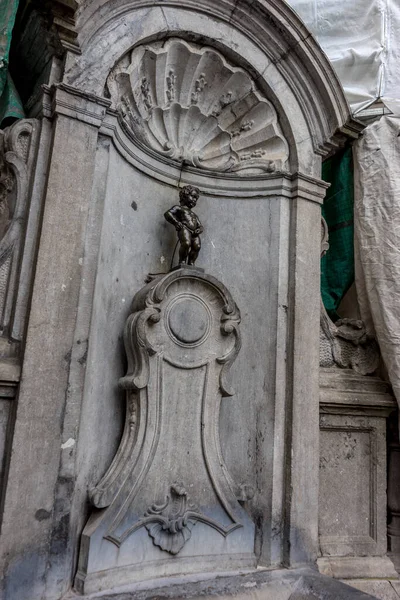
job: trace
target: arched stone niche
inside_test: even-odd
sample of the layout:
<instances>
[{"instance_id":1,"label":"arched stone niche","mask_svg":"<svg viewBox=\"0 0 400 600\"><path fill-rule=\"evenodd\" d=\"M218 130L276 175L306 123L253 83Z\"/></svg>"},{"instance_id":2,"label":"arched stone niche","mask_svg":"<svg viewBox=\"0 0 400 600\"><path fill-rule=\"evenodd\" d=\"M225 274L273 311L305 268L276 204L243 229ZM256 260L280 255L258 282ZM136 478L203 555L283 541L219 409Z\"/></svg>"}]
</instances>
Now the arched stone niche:
<instances>
[{"instance_id":1,"label":"arched stone niche","mask_svg":"<svg viewBox=\"0 0 400 600\"><path fill-rule=\"evenodd\" d=\"M122 329L126 311L117 309L112 320L107 315L108 306L117 307L139 289L147 272L159 272L169 266L175 238L161 216L176 199L177 189L187 183L198 186L203 194L197 208L206 231L199 264L230 288L242 313L242 350L233 369L235 400L222 402L219 423L224 458L237 486L256 490L251 499L242 497L254 525L254 554L236 549L233 532L223 547L211 536L209 545L228 557L232 568L311 561L316 552L317 457L308 444L318 440L319 207L327 187L318 179L321 157L343 140L347 107L338 82L321 52L292 12L281 3L278 12L268 2L238 3L234 11L224 12L229 3L164 3L160 5L104 3L95 23L84 8L78 18L83 54L67 64L64 80L68 86L85 87L86 93L107 95L110 105L99 129L108 170L98 270L91 327L97 343L89 344L87 379L91 382L84 403L83 432L102 394L102 411L111 425L110 399L115 395L115 382L120 374L105 357L113 354L112 344ZM117 581L135 581L156 576L226 569L226 560L203 557L207 526L197 526L189 543L172 559L153 545L143 528L119 545L108 531L119 500L112 500L109 508L95 500L103 512L92 517L84 531L76 586L85 591L98 591ZM86 461L97 463L95 439L81 449ZM298 423L307 421L307 443L298 430ZM113 465L103 481L112 480L119 467ZM134 544L142 546L139 560ZM86 470L82 461L81 479Z\"/></svg>"},{"instance_id":2,"label":"arched stone niche","mask_svg":"<svg viewBox=\"0 0 400 600\"><path fill-rule=\"evenodd\" d=\"M154 566L151 577L233 568L313 563L317 553L318 487L318 411L320 206L327 186L319 179L321 158L359 133L360 127L351 120L341 86L321 49L284 0L162 0L97 0L79 3L75 24L80 53L68 52L61 81L45 91L44 115L56 116L41 239L24 367L26 374L46 364L48 394L43 397L43 412L59 410L53 420L62 419L62 440L45 421L35 442L56 484L38 488L34 476L26 471L23 483L27 517L54 496L63 500L54 507L53 518L35 524L35 538L44 553L36 572L52 578L47 589L54 590L72 569L82 531L77 586L88 592L149 578L149 569L140 569L122 543L120 551L104 536L98 541L101 512L87 524L89 491L103 478L116 452L124 419L121 415L124 397L116 384L125 371L121 338L133 295L141 289L148 274L168 271L175 243L175 232L163 219L164 212L177 202L179 187L191 183L202 190L197 211L206 231L198 264L229 289L241 313L242 348L231 370L235 396L223 399L218 423L223 456L237 489L254 489L254 495L239 498L254 528L254 548L245 558L222 548L207 564L196 555L196 532L201 532L202 544L207 544L206 526L197 524L180 555L166 556L142 529L139 535L143 562L150 558ZM64 327L42 325L43 288L63 306ZM29 406L29 398L43 396L41 383L32 378L21 387L20 406ZM64 553L50 543L64 514L69 513ZM193 65L188 79L172 54L178 48ZM202 131L200 148L190 137L187 119ZM27 432L17 425L14 445L21 444ZM162 63L162 78L149 76L156 62ZM70 370L59 372L65 356L71 356ZM10 467L10 478L19 476L16 457ZM10 496L4 512L11 515L16 499ZM15 514L4 522L9 526L26 517ZM62 294L69 285L68 305ZM51 440L42 448L41 439Z\"/></svg>"},{"instance_id":3,"label":"arched stone niche","mask_svg":"<svg viewBox=\"0 0 400 600\"><path fill-rule=\"evenodd\" d=\"M279 124L276 109L258 90L255 82L247 72L227 62L222 54L207 46L186 42L179 38L170 38L165 41L139 46L119 61L108 76L106 86L112 102L111 107L117 110L128 136L138 140L164 157L214 173L236 173L240 175L257 175L289 170L289 147Z\"/></svg>"},{"instance_id":4,"label":"arched stone niche","mask_svg":"<svg viewBox=\"0 0 400 600\"><path fill-rule=\"evenodd\" d=\"M179 2L175 1L160 2L115 0L111 2L82 3L77 14L78 39L83 50L81 56L70 54L65 69L64 82L98 95L102 95L107 78L115 64L134 47L159 39L163 39L177 35L183 39L214 47L235 64L248 69L262 91L267 94L292 136L293 153L301 146L301 156L292 163L292 171L299 170L318 177L320 173L319 160L313 162L312 155L320 156L328 152L348 135L355 135L359 128L349 117L348 106L336 75L317 43L301 21L289 6L265 1L252 2L248 0L215 2L208 0Z\"/></svg>"}]
</instances>

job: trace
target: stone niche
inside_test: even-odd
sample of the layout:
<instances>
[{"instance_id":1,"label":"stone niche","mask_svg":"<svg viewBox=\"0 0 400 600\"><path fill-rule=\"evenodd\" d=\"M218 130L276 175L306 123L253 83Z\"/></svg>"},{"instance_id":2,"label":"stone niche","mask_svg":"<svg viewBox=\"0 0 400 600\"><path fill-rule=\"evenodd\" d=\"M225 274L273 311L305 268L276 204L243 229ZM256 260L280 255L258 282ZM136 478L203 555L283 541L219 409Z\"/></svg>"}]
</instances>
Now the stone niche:
<instances>
[{"instance_id":1,"label":"stone niche","mask_svg":"<svg viewBox=\"0 0 400 600\"><path fill-rule=\"evenodd\" d=\"M122 401L116 383L126 387L130 372L150 359L150 373L161 359L163 376L156 385L154 372L144 386L131 383L128 393L124 435L112 466L89 494L96 510L83 531L76 587L82 592L94 592L126 583L169 575L246 568L283 561L283 502L285 470L281 432L285 430L285 395L291 385L285 372L287 313L293 289L287 282L291 251L292 203L301 185L306 196L304 229L313 227L325 188L322 183L290 175L297 149L291 148L273 103L260 90L251 74L210 46L173 38L136 47L117 62L106 79L106 91L111 103L102 125L96 177L106 184L94 183L104 205L91 329L96 341L89 344L84 411L91 411L91 428L107 440L114 424L110 407ZM167 273L172 264L175 234L162 215L172 202L176 203L178 190L185 182L200 187L201 196L196 209L205 228L199 265L208 271L204 279L186 273L177 291L160 282L173 296L159 306L162 325L136 324L125 343L128 355L128 375L121 379L123 362L116 349L127 317L137 323L162 294L142 285L149 273ZM219 349L221 333L216 333L222 322L210 275L233 295L243 318L240 327L241 350L231 370L234 398L217 400L219 394L225 395L213 366L230 348ZM176 347L162 340L173 331L171 304L179 300L186 284L188 297L211 316L214 345L205 344L196 352L175 339ZM82 477L87 463L100 466L98 444L90 435L79 468ZM169 398L173 422L160 409L160 417L151 416L163 398ZM186 321L187 332L174 316L183 341L188 335L192 320ZM298 559L305 555L310 539L302 539ZM206 417L204 411L209 403L215 417ZM138 291L130 311L132 293ZM208 432L215 430L216 442ZM314 262L314 278L319 270ZM153 448L147 457L145 447Z\"/></svg>"},{"instance_id":2,"label":"stone niche","mask_svg":"<svg viewBox=\"0 0 400 600\"><path fill-rule=\"evenodd\" d=\"M183 548L171 555L144 524L127 537L109 530L129 492L118 492L114 478L121 466L121 452L134 445L123 438L117 457L99 488L90 495L95 506L102 509L101 517L97 512L84 530L76 586L83 591L97 591L115 584L165 575L256 567L257 553L271 554L272 477L274 466L275 367L279 308L274 300L281 288L281 271L288 269L289 253L290 194L289 149L273 105L260 93L250 75L210 47L174 39L138 47L121 59L111 71L106 85L111 98L110 111L102 125L111 138L104 135L99 150L98 178L108 177L106 186L96 185L103 197L104 209L94 301L92 327L97 342L89 345L85 410L91 410L91 427L107 439L116 425L110 410L122 400L117 384L123 372L122 352L115 352L128 315L133 293L140 290L149 273L169 272L175 243L175 231L162 217L166 209L178 200L178 181L198 186L202 192L196 208L205 229L198 264L230 290L241 313L241 349L231 370L233 397L218 403L212 427L217 427L222 450L214 450L225 461L230 485L221 497L225 517L220 514L221 507L209 508L200 490L219 489L220 484L208 475L198 487L209 447L195 437L200 430L201 374L184 368L186 354L166 362L183 367L165 367L165 376L170 383L163 395L174 397L176 426L160 443L176 470L166 466L171 481L151 482L151 467L147 476L148 498L142 486L137 493L144 503L128 510L125 532L135 525L138 510L144 516L154 505L186 498L222 524L222 530L206 521L189 520L188 539ZM82 458L82 474L88 461L99 466L97 442L92 438ZM182 428L194 440L189 459L177 432ZM218 300L210 298L210 286L199 297L208 314ZM229 350L219 351L209 347L209 356L221 356ZM102 491L111 481L115 497ZM181 382L182 389L173 389L174 378ZM196 286L192 291L188 282L188 295L200 293ZM194 397L184 403L185 390ZM129 398L125 429L130 421ZM227 515L239 512L232 522ZM238 499L246 504L246 510L238 504ZM137 352L132 350L133 361L137 360ZM188 475L195 469L196 479ZM248 498L244 490L253 489ZM186 491L177 497L178 488ZM254 531L257 517L259 532Z\"/></svg>"},{"instance_id":3,"label":"stone niche","mask_svg":"<svg viewBox=\"0 0 400 600\"><path fill-rule=\"evenodd\" d=\"M244 568L290 566L315 562L318 549L318 521L320 208L327 185L320 180L321 159L358 135L361 127L351 119L342 89L328 61L303 24L284 1L164 0L161 6L145 0L98 0L80 3L76 18L77 36L69 46L60 80L45 88L42 106L50 155L43 184L44 207L16 423L4 510L2 549L6 563L4 583L11 598L60 598L74 581L83 593L149 581L161 576L224 572ZM153 291L182 270L170 271L177 235L162 215L177 201L180 187L195 184L201 192L196 211L205 229L196 272L186 273L185 285L174 280L164 296ZM139 468L152 435L153 415L144 411L160 398L160 389L171 395L158 448L150 449L152 464L145 473ZM210 337L198 346L191 319L183 330L178 308L196 306ZM153 303L164 317L127 336L125 327ZM242 345L230 367L229 392L220 379L225 357L238 342ZM165 379L133 377L135 368L148 359L151 374L160 362ZM28 444L38 464L47 466L39 478L27 464L24 448ZM180 534L172 536L171 514L178 514ZM236 315L226 332L221 329L227 314ZM170 305L181 292L191 303ZM212 407L212 417L201 415L201 405ZM30 571L29 586L19 575Z\"/></svg>"}]
</instances>

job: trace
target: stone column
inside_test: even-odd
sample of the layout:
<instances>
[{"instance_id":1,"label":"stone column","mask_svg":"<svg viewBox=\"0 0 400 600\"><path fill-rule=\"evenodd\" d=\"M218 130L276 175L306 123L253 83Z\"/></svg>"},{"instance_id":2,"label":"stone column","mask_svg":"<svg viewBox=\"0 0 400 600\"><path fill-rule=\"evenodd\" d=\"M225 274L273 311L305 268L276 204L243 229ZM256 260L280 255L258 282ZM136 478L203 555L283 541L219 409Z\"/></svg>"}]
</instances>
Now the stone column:
<instances>
[{"instance_id":1,"label":"stone column","mask_svg":"<svg viewBox=\"0 0 400 600\"><path fill-rule=\"evenodd\" d=\"M320 244L319 238L312 241L316 232L320 232L320 205L325 194L326 183L297 175L294 179L293 191L294 197L291 209L291 249L289 271L290 293L289 308L289 347L287 379L288 390L287 397L286 434L288 440L285 459L286 477L285 502L285 525L286 531L283 550L283 562L291 566L312 562L316 559L318 544L318 471L319 449L318 409L319 387L318 369L319 361L318 343L319 331Z\"/></svg>"},{"instance_id":2,"label":"stone column","mask_svg":"<svg viewBox=\"0 0 400 600\"><path fill-rule=\"evenodd\" d=\"M98 132L109 101L59 84L56 88L45 90L44 114L54 118L51 159L47 171L42 228L27 336L12 453L4 509L2 539L2 556L5 573L5 596L21 600L42 597L44 576L51 542L59 546L60 560L67 561L66 540L69 526L68 511L60 518L52 534L54 516L71 494L74 483L71 470L66 463L73 464L78 421L78 414L69 411L69 406L79 406L82 390L79 384L70 386L74 370L84 372L86 347L78 327L80 315L77 310L78 300L83 292L90 296L90 282L82 278L85 242L95 163ZM83 307L83 330L90 325L90 303Z\"/></svg>"}]
</instances>

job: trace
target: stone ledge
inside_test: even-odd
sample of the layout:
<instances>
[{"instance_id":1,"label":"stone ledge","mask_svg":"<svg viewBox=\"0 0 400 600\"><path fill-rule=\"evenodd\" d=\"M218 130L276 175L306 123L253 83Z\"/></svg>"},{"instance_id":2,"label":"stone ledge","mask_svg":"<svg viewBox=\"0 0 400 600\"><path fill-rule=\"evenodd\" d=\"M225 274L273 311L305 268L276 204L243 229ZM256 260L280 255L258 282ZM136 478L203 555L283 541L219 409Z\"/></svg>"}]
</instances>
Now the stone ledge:
<instances>
[{"instance_id":1,"label":"stone ledge","mask_svg":"<svg viewBox=\"0 0 400 600\"><path fill-rule=\"evenodd\" d=\"M379 580L355 579L353 580L347 580L346 583L359 590L375 596L381 600L400 600L400 582L385 580Z\"/></svg>"},{"instance_id":2,"label":"stone ledge","mask_svg":"<svg viewBox=\"0 0 400 600\"><path fill-rule=\"evenodd\" d=\"M343 580L350 579L374 578L398 580L398 575L390 558L386 556L375 556L357 557L325 557L319 558L317 562L318 568L321 574Z\"/></svg>"},{"instance_id":3,"label":"stone ledge","mask_svg":"<svg viewBox=\"0 0 400 600\"><path fill-rule=\"evenodd\" d=\"M4 359L0 359L0 400L10 400L15 398L18 384L20 380L21 366L17 359Z\"/></svg>"},{"instance_id":4,"label":"stone ledge","mask_svg":"<svg viewBox=\"0 0 400 600\"><path fill-rule=\"evenodd\" d=\"M391 391L390 384L377 377L360 375L349 369L331 368L320 368L320 412L325 413L356 414L366 414L385 417L398 407Z\"/></svg>"},{"instance_id":5,"label":"stone ledge","mask_svg":"<svg viewBox=\"0 0 400 600\"><path fill-rule=\"evenodd\" d=\"M360 390L371 393L391 396L391 387L389 383L375 376L367 375L361 375L350 369L344 369L337 367L331 367L329 368L320 368L320 387L324 389L334 388L339 391L347 392L358 391Z\"/></svg>"},{"instance_id":6,"label":"stone ledge","mask_svg":"<svg viewBox=\"0 0 400 600\"><path fill-rule=\"evenodd\" d=\"M211 600L216 597L220 600L234 597L237 600L372 600L377 598L358 590L343 583L320 574L308 567L290 570L285 569L273 570L260 569L250 573L236 573L229 576L225 574L209 579L207 575L199 576L195 579L181 578L158 580L156 584L148 581L146 590L143 584L116 589L112 591L83 596L70 592L62 600L97 600L148 600L156 598L171 599Z\"/></svg>"}]
</instances>

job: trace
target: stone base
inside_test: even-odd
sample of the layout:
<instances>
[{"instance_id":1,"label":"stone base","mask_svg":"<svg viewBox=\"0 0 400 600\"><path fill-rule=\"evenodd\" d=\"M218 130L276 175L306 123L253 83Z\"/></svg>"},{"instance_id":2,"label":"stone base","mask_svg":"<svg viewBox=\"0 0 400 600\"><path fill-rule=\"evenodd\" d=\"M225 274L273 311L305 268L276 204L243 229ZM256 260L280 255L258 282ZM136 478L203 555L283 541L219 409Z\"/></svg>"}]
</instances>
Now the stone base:
<instances>
[{"instance_id":1,"label":"stone base","mask_svg":"<svg viewBox=\"0 0 400 600\"><path fill-rule=\"evenodd\" d=\"M376 597L365 593L336 580L324 576L309 568L288 570L274 570L258 569L249 573L238 572L229 576L225 573L220 573L211 579L209 574L195 577L168 578L155 583L147 582L146 587L142 583L127 587L115 588L109 592L104 592L82 596L72 593L64 597L63 600L71 600L80 598L84 600L94 600L101 597L101 600L148 600L160 597L166 599L195 599L210 600L217 597L219 600L231 598L237 600L376 600Z\"/></svg>"},{"instance_id":2,"label":"stone base","mask_svg":"<svg viewBox=\"0 0 400 600\"><path fill-rule=\"evenodd\" d=\"M346 584L371 595L375 596L380 600L400 600L400 582L392 580L374 580L356 579L354 580L346 580Z\"/></svg>"},{"instance_id":3,"label":"stone base","mask_svg":"<svg viewBox=\"0 0 400 600\"><path fill-rule=\"evenodd\" d=\"M342 580L365 579L363 578L374 579L398 579L398 575L391 560L386 556L381 557L324 557L318 559L317 564L320 573L327 576Z\"/></svg>"},{"instance_id":4,"label":"stone base","mask_svg":"<svg viewBox=\"0 0 400 600\"><path fill-rule=\"evenodd\" d=\"M234 574L238 570L245 572L253 571L255 567L255 559L253 555L232 561L229 557L224 558L220 556L212 555L208 559L204 558L196 560L190 557L173 561L168 560L155 562L151 565L130 565L123 567L101 571L96 573L85 573L78 570L75 579L74 586L77 591L85 597L91 598L107 590L122 587L131 589L147 589L152 586L157 586L157 590L164 585L169 585L173 582L181 581L187 579L192 581L198 577L203 578L206 571L208 578L213 576L214 572L222 573L227 576L231 570ZM220 565L220 569L215 565ZM185 576L180 575L185 572Z\"/></svg>"},{"instance_id":5,"label":"stone base","mask_svg":"<svg viewBox=\"0 0 400 600\"><path fill-rule=\"evenodd\" d=\"M388 554L398 574L400 573L400 553L398 552L388 552Z\"/></svg>"},{"instance_id":6,"label":"stone base","mask_svg":"<svg viewBox=\"0 0 400 600\"><path fill-rule=\"evenodd\" d=\"M185 263L179 263L178 265L170 269L170 271L173 271L181 269L187 269L200 272L201 273L205 273L205 269L198 267L195 265L189 265Z\"/></svg>"}]
</instances>

